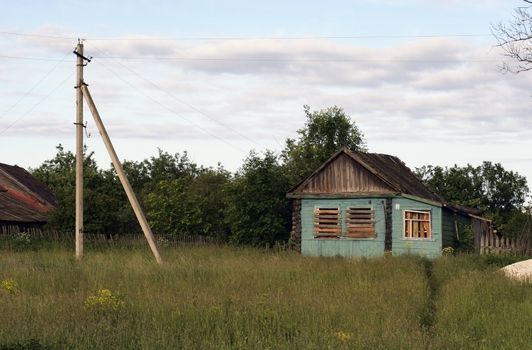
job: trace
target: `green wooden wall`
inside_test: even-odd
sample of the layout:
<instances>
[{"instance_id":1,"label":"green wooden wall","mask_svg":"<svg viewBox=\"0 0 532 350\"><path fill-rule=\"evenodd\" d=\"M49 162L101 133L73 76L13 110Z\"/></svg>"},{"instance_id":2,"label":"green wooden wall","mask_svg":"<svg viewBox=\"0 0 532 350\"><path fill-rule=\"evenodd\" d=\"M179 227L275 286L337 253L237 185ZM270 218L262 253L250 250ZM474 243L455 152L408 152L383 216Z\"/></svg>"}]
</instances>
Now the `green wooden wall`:
<instances>
[{"instance_id":1,"label":"green wooden wall","mask_svg":"<svg viewBox=\"0 0 532 350\"><path fill-rule=\"evenodd\" d=\"M301 251L303 255L318 256L364 256L369 257L382 255L384 251L384 236L385 232L384 213L385 198L352 198L347 199L302 199L301 210ZM317 207L340 207L342 228L345 231L345 217L347 208L356 206L370 206L374 209L376 237L374 238L357 239L342 237L338 239L314 239L314 209Z\"/></svg>"},{"instance_id":2,"label":"green wooden wall","mask_svg":"<svg viewBox=\"0 0 532 350\"><path fill-rule=\"evenodd\" d=\"M433 205L414 200L401 197L395 197L392 201L392 249L393 255L409 254L413 254L425 256L429 258L433 258L441 255L442 243L442 211L440 206ZM430 210L431 214L431 221L432 239L404 239L404 210Z\"/></svg>"},{"instance_id":3,"label":"green wooden wall","mask_svg":"<svg viewBox=\"0 0 532 350\"><path fill-rule=\"evenodd\" d=\"M364 257L381 256L384 252L385 224L384 217L385 198L371 197L373 198L340 198L336 199L326 198L303 198L301 205L301 251L303 255L316 256L343 256ZM441 255L442 243L442 210L439 206L401 197L395 197L392 201L392 251L394 255L409 254L417 254L433 258ZM338 239L314 239L314 208L319 207L340 207L342 229L346 230L345 223L346 208L354 206L371 206L375 214L375 224L376 238L357 239L342 237ZM404 210L431 210L432 238L427 240L420 240L404 239L404 214Z\"/></svg>"},{"instance_id":4,"label":"green wooden wall","mask_svg":"<svg viewBox=\"0 0 532 350\"><path fill-rule=\"evenodd\" d=\"M461 227L471 225L471 219L470 217L455 213L448 209L443 209L442 214L442 227L443 243L443 247L458 247L458 242L456 236L455 223L455 219Z\"/></svg>"}]
</instances>

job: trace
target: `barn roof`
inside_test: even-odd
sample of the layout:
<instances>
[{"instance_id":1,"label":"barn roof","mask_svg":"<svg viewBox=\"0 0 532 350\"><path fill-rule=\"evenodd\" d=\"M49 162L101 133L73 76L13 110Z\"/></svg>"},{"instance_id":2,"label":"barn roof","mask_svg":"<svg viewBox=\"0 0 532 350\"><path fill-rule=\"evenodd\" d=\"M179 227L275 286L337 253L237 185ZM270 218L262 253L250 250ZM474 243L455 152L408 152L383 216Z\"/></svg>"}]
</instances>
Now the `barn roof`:
<instances>
[{"instance_id":1,"label":"barn roof","mask_svg":"<svg viewBox=\"0 0 532 350\"><path fill-rule=\"evenodd\" d=\"M289 196L295 197L299 194L305 193L305 188L334 162L341 158L348 159L364 172L369 174L380 183L380 186L372 186L379 191L385 193L393 193L410 195L432 201L442 203L443 199L424 185L401 160L394 156L385 154L358 152L351 151L346 148L342 148L334 154L313 173L308 177L300 182L289 191ZM312 194L336 194L325 191L317 191L313 189ZM350 168L346 171L357 171Z\"/></svg>"},{"instance_id":2,"label":"barn roof","mask_svg":"<svg viewBox=\"0 0 532 350\"><path fill-rule=\"evenodd\" d=\"M47 222L47 214L55 205L55 197L46 186L39 181L23 168L0 163L0 221L21 222Z\"/></svg>"},{"instance_id":3,"label":"barn roof","mask_svg":"<svg viewBox=\"0 0 532 350\"><path fill-rule=\"evenodd\" d=\"M7 193L8 192L0 190L0 222L36 222L43 223L47 221L47 217L46 213L39 211L27 204L18 200Z\"/></svg>"},{"instance_id":4,"label":"barn roof","mask_svg":"<svg viewBox=\"0 0 532 350\"><path fill-rule=\"evenodd\" d=\"M11 180L15 182L20 186L25 187L28 191L37 196L41 199L55 206L55 197L51 191L43 184L39 181L27 171L23 168L16 165L9 165L0 163L0 171L9 176ZM1 181L0 185L2 185Z\"/></svg>"}]
</instances>

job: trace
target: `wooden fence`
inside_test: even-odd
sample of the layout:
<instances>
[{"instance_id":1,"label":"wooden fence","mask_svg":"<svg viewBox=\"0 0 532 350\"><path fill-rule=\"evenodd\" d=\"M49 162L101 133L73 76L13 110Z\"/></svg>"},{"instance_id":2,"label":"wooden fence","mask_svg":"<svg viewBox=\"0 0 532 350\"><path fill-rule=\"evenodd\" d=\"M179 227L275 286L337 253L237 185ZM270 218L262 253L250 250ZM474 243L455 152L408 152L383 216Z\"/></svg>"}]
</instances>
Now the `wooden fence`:
<instances>
[{"instance_id":1,"label":"wooden fence","mask_svg":"<svg viewBox=\"0 0 532 350\"><path fill-rule=\"evenodd\" d=\"M147 244L143 233L135 234L111 234L111 235L91 233L84 233L84 242L94 243L100 245L134 246ZM218 245L226 243L222 238L197 235L166 235L154 234L159 245L164 246L193 245ZM74 243L75 239L75 234L71 232L48 230L20 230L0 230L0 237L4 237L13 236L21 232L25 232L36 238L47 241L57 242Z\"/></svg>"},{"instance_id":2,"label":"wooden fence","mask_svg":"<svg viewBox=\"0 0 532 350\"><path fill-rule=\"evenodd\" d=\"M501 237L491 230L482 233L480 237L480 254L516 254L531 255L532 251L530 243L528 240L515 238Z\"/></svg>"}]
</instances>

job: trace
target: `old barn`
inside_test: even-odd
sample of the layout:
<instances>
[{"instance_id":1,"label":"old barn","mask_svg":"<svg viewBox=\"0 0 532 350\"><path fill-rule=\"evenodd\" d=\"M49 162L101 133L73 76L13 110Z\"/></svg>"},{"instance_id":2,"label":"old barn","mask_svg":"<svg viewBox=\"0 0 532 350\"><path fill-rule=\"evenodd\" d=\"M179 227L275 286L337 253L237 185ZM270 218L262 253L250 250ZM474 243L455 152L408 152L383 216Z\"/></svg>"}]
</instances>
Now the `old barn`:
<instances>
[{"instance_id":1,"label":"old barn","mask_svg":"<svg viewBox=\"0 0 532 350\"><path fill-rule=\"evenodd\" d=\"M344 148L337 152L308 177L302 181L289 191L288 197L293 199L292 228L292 237L303 255L320 256L378 256L387 251L397 254L418 254L429 257L441 256L442 248L456 246L461 233L464 234L468 230L478 237L480 232L489 228L489 221L479 216L479 211L446 203L440 196L427 188L411 171L403 162L396 157L384 154L353 152Z\"/></svg>"},{"instance_id":2,"label":"old barn","mask_svg":"<svg viewBox=\"0 0 532 350\"><path fill-rule=\"evenodd\" d=\"M55 198L48 188L36 179L28 172L23 168L0 163L0 233L7 234L21 232L31 232L40 231L47 221L47 214L55 207Z\"/></svg>"}]
</instances>

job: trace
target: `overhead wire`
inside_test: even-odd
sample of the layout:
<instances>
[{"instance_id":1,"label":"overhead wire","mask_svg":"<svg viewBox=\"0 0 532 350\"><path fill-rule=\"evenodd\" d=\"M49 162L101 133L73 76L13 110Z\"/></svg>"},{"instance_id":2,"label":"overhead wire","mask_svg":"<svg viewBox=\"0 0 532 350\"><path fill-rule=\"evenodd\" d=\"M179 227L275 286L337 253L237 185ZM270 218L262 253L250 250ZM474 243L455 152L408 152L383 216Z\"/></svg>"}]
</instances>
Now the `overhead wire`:
<instances>
[{"instance_id":1,"label":"overhead wire","mask_svg":"<svg viewBox=\"0 0 532 350\"><path fill-rule=\"evenodd\" d=\"M74 36L50 34L30 33L26 33L10 31L0 31L0 34L5 35L28 37L32 37L67 40L73 40L80 38L87 40L100 41L215 41L236 40L249 41L258 40L304 40L327 39L347 40L360 39L397 39L420 38L436 38L459 37L491 37L492 33L438 34L399 34L367 35L319 35L297 36L194 36L172 37L106 37Z\"/></svg>"},{"instance_id":2,"label":"overhead wire","mask_svg":"<svg viewBox=\"0 0 532 350\"><path fill-rule=\"evenodd\" d=\"M53 94L69 79L74 75L74 72L71 72L68 76L57 85L38 101L29 109L23 114L16 119L10 124L0 131L0 135L1 135L11 128L17 123L31 113L38 106L46 100Z\"/></svg>"},{"instance_id":3,"label":"overhead wire","mask_svg":"<svg viewBox=\"0 0 532 350\"><path fill-rule=\"evenodd\" d=\"M440 59L434 60L398 59L369 59L347 58L281 58L245 57L226 58L214 57L186 57L182 56L164 57L155 56L141 57L113 56L94 56L94 57L106 59L115 59L137 61L201 61L254 62L314 62L323 63L328 62L345 63L358 62L362 63L387 62L398 62L421 63L479 63L498 62L498 60L482 59L476 59L468 60L464 59L444 60Z\"/></svg>"},{"instance_id":4,"label":"overhead wire","mask_svg":"<svg viewBox=\"0 0 532 350\"><path fill-rule=\"evenodd\" d=\"M186 102L178 98L167 90L161 87L150 79L146 78L134 70L117 60L116 63L118 64L139 78L145 81L158 90L161 91L177 102L191 109L196 112L215 123L231 131L235 134L262 148L263 146L251 138L232 127L209 115L203 111L189 103ZM92 47L104 55L105 55L105 52L98 48L93 43L89 42ZM276 140L275 140L281 148L283 146Z\"/></svg>"},{"instance_id":5,"label":"overhead wire","mask_svg":"<svg viewBox=\"0 0 532 350\"><path fill-rule=\"evenodd\" d=\"M96 58L135 61L192 61L247 62L292 62L325 63L329 62L334 63L377 63L394 62L417 63L485 63L500 62L495 59L443 59L429 60L425 59L421 60L411 59L370 59L348 58L282 58L260 57L236 57L232 58L214 57L186 57L182 56L164 57L157 56L139 57L115 56L104 55L100 56L93 56ZM58 58L35 57L21 56L12 56L0 55L0 59L13 59L41 61L69 62Z\"/></svg>"},{"instance_id":6,"label":"overhead wire","mask_svg":"<svg viewBox=\"0 0 532 350\"><path fill-rule=\"evenodd\" d=\"M25 98L31 93L32 93L34 89L38 87L43 81L47 79L50 74L55 71L56 68L69 56L70 52L70 51L56 64L40 79L25 93L12 105L1 114L0 115L0 120L8 114L12 110Z\"/></svg>"},{"instance_id":7,"label":"overhead wire","mask_svg":"<svg viewBox=\"0 0 532 350\"><path fill-rule=\"evenodd\" d=\"M104 64L101 66L117 77L121 81L129 86L142 95L158 105L162 108L170 112L174 115L184 120L198 130L208 135L221 141L229 146L238 150L242 152L247 152L244 149L233 144L213 133L200 126L195 123L164 104L151 96L145 93L136 86L122 77L116 72L112 69L108 67Z\"/></svg>"},{"instance_id":8,"label":"overhead wire","mask_svg":"<svg viewBox=\"0 0 532 350\"><path fill-rule=\"evenodd\" d=\"M56 58L42 57L37 57L19 56L0 55L0 58L3 59L23 60L43 61L65 62L65 59Z\"/></svg>"}]
</instances>

